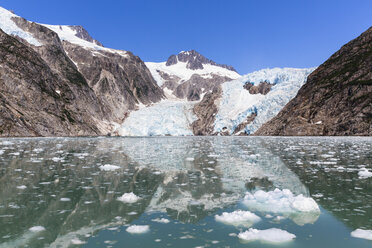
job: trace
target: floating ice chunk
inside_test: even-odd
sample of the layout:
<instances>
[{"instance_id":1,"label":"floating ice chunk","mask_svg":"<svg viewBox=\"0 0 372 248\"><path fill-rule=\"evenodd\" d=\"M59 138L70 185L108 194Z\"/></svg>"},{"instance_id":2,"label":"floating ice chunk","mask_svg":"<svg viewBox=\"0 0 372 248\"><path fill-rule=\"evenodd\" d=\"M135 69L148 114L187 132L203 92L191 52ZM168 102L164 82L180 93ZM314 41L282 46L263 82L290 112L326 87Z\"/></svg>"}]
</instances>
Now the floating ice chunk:
<instances>
[{"instance_id":1,"label":"floating ice chunk","mask_svg":"<svg viewBox=\"0 0 372 248\"><path fill-rule=\"evenodd\" d=\"M365 239L370 240L372 240L372 230L365 230L361 229L357 229L352 232L351 231L351 236L357 238Z\"/></svg>"},{"instance_id":2,"label":"floating ice chunk","mask_svg":"<svg viewBox=\"0 0 372 248\"><path fill-rule=\"evenodd\" d=\"M287 242L293 240L296 236L284 230L279 229L275 228L272 228L264 230L259 230L251 228L243 233L239 233L238 237L243 240L248 241L253 241L257 240L275 243Z\"/></svg>"},{"instance_id":3,"label":"floating ice chunk","mask_svg":"<svg viewBox=\"0 0 372 248\"><path fill-rule=\"evenodd\" d=\"M101 169L99 170L106 171L114 171L118 169L120 169L120 167L115 165L106 164L104 165L103 165L99 167Z\"/></svg>"},{"instance_id":4,"label":"floating ice chunk","mask_svg":"<svg viewBox=\"0 0 372 248\"><path fill-rule=\"evenodd\" d=\"M250 226L254 223L258 222L262 219L260 217L249 211L246 211L238 210L230 213L226 212L222 213L222 215L215 215L215 220L219 222L221 222L225 224L237 226Z\"/></svg>"},{"instance_id":5,"label":"floating ice chunk","mask_svg":"<svg viewBox=\"0 0 372 248\"><path fill-rule=\"evenodd\" d=\"M32 232L38 232L45 231L45 228L42 226L35 226L28 229Z\"/></svg>"},{"instance_id":6,"label":"floating ice chunk","mask_svg":"<svg viewBox=\"0 0 372 248\"><path fill-rule=\"evenodd\" d=\"M253 194L248 192L245 196L243 202L251 211L259 211L263 213L269 213L279 215L292 219L295 223L299 225L303 225L309 223L314 223L318 218L320 214L320 209L316 202L310 197L306 197L301 194L295 197L290 190L286 189L282 190L276 189L273 191L265 192L261 190L258 191Z\"/></svg>"},{"instance_id":7,"label":"floating ice chunk","mask_svg":"<svg viewBox=\"0 0 372 248\"><path fill-rule=\"evenodd\" d=\"M28 187L24 185L21 185L16 187L17 189L21 189L22 190L27 188Z\"/></svg>"},{"instance_id":8,"label":"floating ice chunk","mask_svg":"<svg viewBox=\"0 0 372 248\"><path fill-rule=\"evenodd\" d=\"M358 173L358 175L360 179L364 179L367 178L372 177L372 172L371 172L367 169L366 168L362 168Z\"/></svg>"},{"instance_id":9,"label":"floating ice chunk","mask_svg":"<svg viewBox=\"0 0 372 248\"><path fill-rule=\"evenodd\" d=\"M149 227L148 225L133 225L129 226L126 230L128 232L134 234L140 234L148 232L150 228Z\"/></svg>"},{"instance_id":10,"label":"floating ice chunk","mask_svg":"<svg viewBox=\"0 0 372 248\"><path fill-rule=\"evenodd\" d=\"M243 203L250 208L262 211L263 212L281 213L302 212L312 212L314 211L319 212L320 210L316 202L310 197L306 197L301 194L295 197L290 190L286 189L282 190L276 189L273 191L265 192L261 190L258 191L253 194L248 192L245 195Z\"/></svg>"},{"instance_id":11,"label":"floating ice chunk","mask_svg":"<svg viewBox=\"0 0 372 248\"><path fill-rule=\"evenodd\" d=\"M186 161L194 161L194 158L192 157L188 157L187 156Z\"/></svg>"},{"instance_id":12,"label":"floating ice chunk","mask_svg":"<svg viewBox=\"0 0 372 248\"><path fill-rule=\"evenodd\" d=\"M69 198L61 198L60 201L65 202L71 201L71 199Z\"/></svg>"},{"instance_id":13,"label":"floating ice chunk","mask_svg":"<svg viewBox=\"0 0 372 248\"><path fill-rule=\"evenodd\" d=\"M170 222L168 219L164 218L156 218L151 220L154 222L156 222L166 224Z\"/></svg>"},{"instance_id":14,"label":"floating ice chunk","mask_svg":"<svg viewBox=\"0 0 372 248\"><path fill-rule=\"evenodd\" d=\"M137 196L132 192L129 193L125 193L120 197L117 198L117 200L118 200L125 203L134 203L136 202L141 198Z\"/></svg>"},{"instance_id":15,"label":"floating ice chunk","mask_svg":"<svg viewBox=\"0 0 372 248\"><path fill-rule=\"evenodd\" d=\"M80 239L76 238L75 238L71 240L71 243L74 245L82 245L86 243L85 241L81 241Z\"/></svg>"}]
</instances>

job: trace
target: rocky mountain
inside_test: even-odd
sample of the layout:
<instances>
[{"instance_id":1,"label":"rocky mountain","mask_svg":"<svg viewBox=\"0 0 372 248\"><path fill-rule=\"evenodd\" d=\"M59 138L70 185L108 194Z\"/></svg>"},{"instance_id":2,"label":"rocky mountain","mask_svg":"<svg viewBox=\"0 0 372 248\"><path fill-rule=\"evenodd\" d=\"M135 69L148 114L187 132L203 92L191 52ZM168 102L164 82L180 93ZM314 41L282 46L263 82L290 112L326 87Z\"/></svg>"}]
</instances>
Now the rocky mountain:
<instances>
[{"instance_id":1,"label":"rocky mountain","mask_svg":"<svg viewBox=\"0 0 372 248\"><path fill-rule=\"evenodd\" d=\"M372 135L372 28L370 28L357 38L344 45L341 49L334 54L308 77L306 84L300 89L296 97L285 106L276 117L262 126L255 134L258 135Z\"/></svg>"},{"instance_id":2,"label":"rocky mountain","mask_svg":"<svg viewBox=\"0 0 372 248\"><path fill-rule=\"evenodd\" d=\"M217 63L205 57L194 50L190 51L183 51L176 55L171 55L166 62L159 63L147 62L146 64L157 81L158 85L165 90L165 92L178 98L185 98L190 101L194 101L201 100L202 96L224 82L239 78L240 76L232 66L217 64Z\"/></svg>"},{"instance_id":3,"label":"rocky mountain","mask_svg":"<svg viewBox=\"0 0 372 248\"><path fill-rule=\"evenodd\" d=\"M105 48L91 37L81 26L61 26L43 25L28 21L0 7L0 98L2 103L0 107L0 136L65 136L88 135L105 135L111 132L115 126L122 122L129 112L137 108L139 104L148 105L161 100L164 96L162 89L157 85L146 65L136 56L129 52Z\"/></svg>"}]
</instances>

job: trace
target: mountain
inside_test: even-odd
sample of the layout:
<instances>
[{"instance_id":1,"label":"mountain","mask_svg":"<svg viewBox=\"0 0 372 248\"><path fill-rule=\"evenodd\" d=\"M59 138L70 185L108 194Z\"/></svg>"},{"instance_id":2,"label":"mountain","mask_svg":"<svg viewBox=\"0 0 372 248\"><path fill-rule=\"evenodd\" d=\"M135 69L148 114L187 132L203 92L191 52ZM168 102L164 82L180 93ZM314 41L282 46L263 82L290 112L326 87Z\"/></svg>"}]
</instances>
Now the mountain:
<instances>
[{"instance_id":1,"label":"mountain","mask_svg":"<svg viewBox=\"0 0 372 248\"><path fill-rule=\"evenodd\" d=\"M232 66L219 64L205 57L194 50L189 51L183 51L176 55L171 55L166 62L157 63L149 62L145 62L160 87L166 91L169 95L173 95L179 98L185 98L190 101L200 100L202 95L208 92L220 84L241 77Z\"/></svg>"},{"instance_id":2,"label":"mountain","mask_svg":"<svg viewBox=\"0 0 372 248\"><path fill-rule=\"evenodd\" d=\"M163 90L157 85L150 72L142 60L130 52L106 48L100 43L92 38L85 29L80 26L60 26L46 25L30 22L0 7L0 91L0 136L66 136L89 135L105 135L112 131L114 127L121 123L129 112L137 108L139 104L148 105L159 101L164 98Z\"/></svg>"},{"instance_id":3,"label":"mountain","mask_svg":"<svg viewBox=\"0 0 372 248\"><path fill-rule=\"evenodd\" d=\"M284 107L277 116L262 126L255 134L260 135L372 135L372 27L356 38L345 45L325 62L316 69L308 78L306 83L299 91L295 98Z\"/></svg>"}]
</instances>

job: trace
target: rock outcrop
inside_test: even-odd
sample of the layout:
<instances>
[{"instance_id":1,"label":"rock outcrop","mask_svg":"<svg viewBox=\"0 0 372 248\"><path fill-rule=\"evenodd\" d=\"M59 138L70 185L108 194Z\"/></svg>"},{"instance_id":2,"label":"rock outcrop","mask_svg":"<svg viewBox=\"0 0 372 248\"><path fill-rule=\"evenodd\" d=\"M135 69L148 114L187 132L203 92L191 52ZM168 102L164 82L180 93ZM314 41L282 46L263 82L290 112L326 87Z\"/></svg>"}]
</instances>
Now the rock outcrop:
<instances>
[{"instance_id":1,"label":"rock outcrop","mask_svg":"<svg viewBox=\"0 0 372 248\"><path fill-rule=\"evenodd\" d=\"M306 83L299 91L296 97L287 104L279 113L276 117L262 126L255 134L258 135L366 135L372 135L372 27L352 41L345 45L312 73L308 78Z\"/></svg>"}]
</instances>

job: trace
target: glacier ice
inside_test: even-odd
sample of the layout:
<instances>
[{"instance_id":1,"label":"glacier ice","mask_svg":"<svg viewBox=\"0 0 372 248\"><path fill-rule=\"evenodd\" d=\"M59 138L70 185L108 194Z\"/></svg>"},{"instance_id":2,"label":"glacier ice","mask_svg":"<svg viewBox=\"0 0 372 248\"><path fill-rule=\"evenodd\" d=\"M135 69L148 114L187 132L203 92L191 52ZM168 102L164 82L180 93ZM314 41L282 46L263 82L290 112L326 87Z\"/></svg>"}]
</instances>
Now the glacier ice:
<instances>
[{"instance_id":1,"label":"glacier ice","mask_svg":"<svg viewBox=\"0 0 372 248\"><path fill-rule=\"evenodd\" d=\"M238 125L244 121L249 116L255 112L257 115L253 122L247 125L244 130L248 134L253 134L259 127L272 118L295 96L300 88L306 81L307 77L315 68L300 69L292 68L274 68L260 70L246 75L238 79L222 84L222 99L220 100L218 113L216 115L214 131L217 132L225 131L226 127L229 134L233 134ZM271 90L267 95L257 94L251 94L242 87L247 81L256 85L265 81L274 85Z\"/></svg>"}]
</instances>

